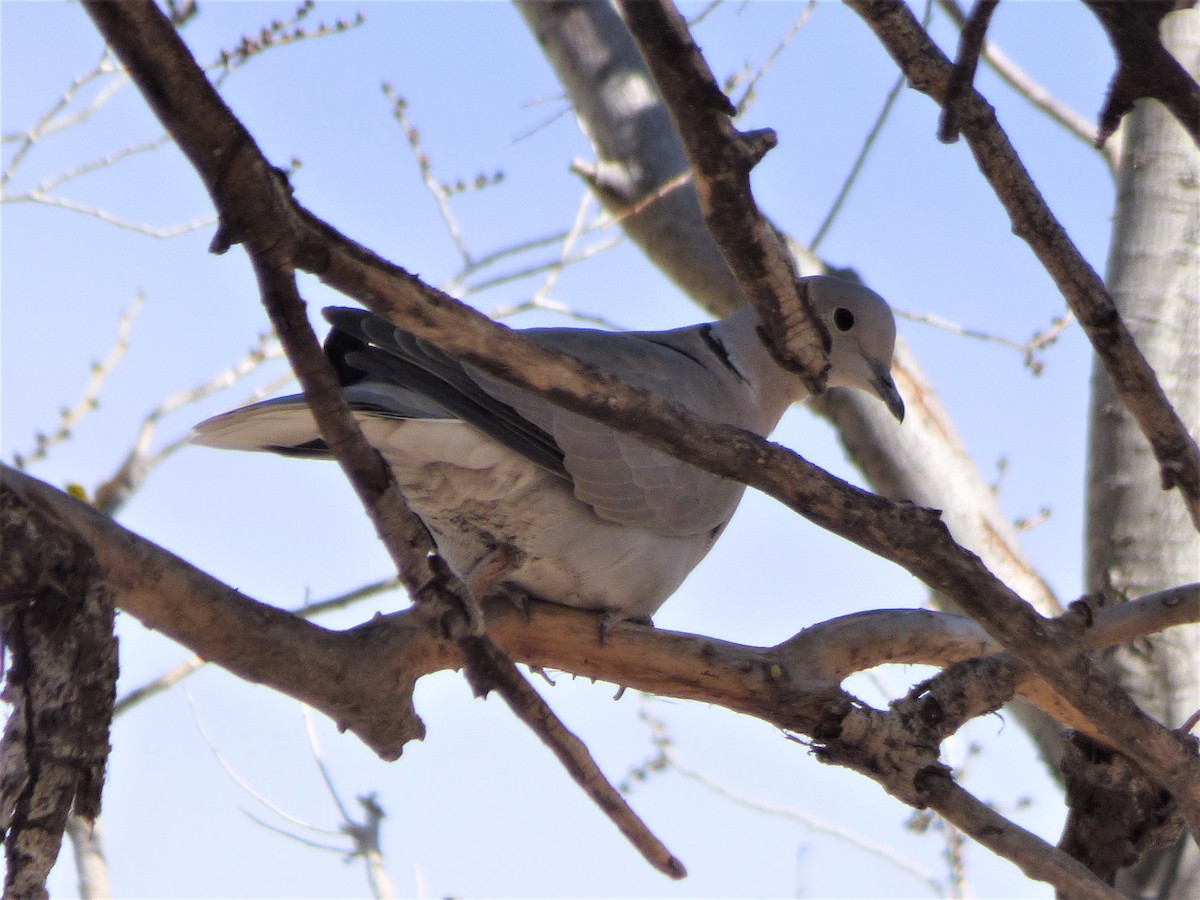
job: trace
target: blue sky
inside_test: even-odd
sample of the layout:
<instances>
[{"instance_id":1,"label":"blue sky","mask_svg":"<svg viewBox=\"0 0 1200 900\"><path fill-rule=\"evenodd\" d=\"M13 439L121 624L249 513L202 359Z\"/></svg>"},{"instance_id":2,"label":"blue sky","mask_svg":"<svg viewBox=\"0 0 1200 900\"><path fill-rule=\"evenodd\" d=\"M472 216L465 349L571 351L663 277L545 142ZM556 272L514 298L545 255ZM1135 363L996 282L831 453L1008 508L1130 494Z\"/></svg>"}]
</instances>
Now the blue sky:
<instances>
[{"instance_id":1,"label":"blue sky","mask_svg":"<svg viewBox=\"0 0 1200 900\"><path fill-rule=\"evenodd\" d=\"M292 179L300 202L344 232L437 285L462 265L379 85L388 80L403 97L438 177L447 182L503 171L501 184L451 200L475 256L570 227L583 193L570 161L592 158L548 67L514 9L501 3L370 3L362 28L270 51L228 78L222 93L275 164L303 163ZM430 736L388 765L320 718L316 725L329 767L347 797L376 790L385 809L385 860L402 896L929 896L928 887L862 851L793 823L748 811L675 774L637 786L631 801L693 874L673 885L644 865L498 701L475 702L460 677L448 673L422 682L416 697ZM8 202L2 208L2 456L25 452L82 393L92 363L112 346L119 316L139 291L146 296L125 356L104 384L99 409L30 471L47 482L95 487L118 466L144 416L167 396L201 383L242 356L267 326L244 254L208 255L211 225L165 241L45 204ZM197 715L179 688L138 707L117 721L104 821L115 890L119 896L365 896L361 870L255 825L241 810L272 817L225 774L197 730L197 716L221 754L261 795L305 820L337 827L295 703L211 669L187 681ZM936 142L937 108L924 96L904 91L822 255L855 269L896 307L1024 341L1066 308L978 174L965 146ZM120 516L122 523L260 600L290 607L388 575L387 560L335 466L188 448L160 467ZM1027 551L1062 599L1080 593L1085 421L1091 354L1075 327L1045 353L1045 373L1034 378L1012 350L903 320L900 325L985 474L1007 461L1000 502L1016 518L1049 506L1052 517L1025 537ZM776 644L809 624L853 610L922 605L925 591L910 576L752 494L715 551L655 619L658 625L751 644ZM822 1L761 83L742 127L775 127L781 142L754 174L757 200L778 224L804 241L816 231L897 73L866 26L842 5ZM695 704L653 701L682 759L738 792L799 810L883 844L944 878L941 839L904 828L911 812L858 776L821 766L767 725ZM77 5L8 2L0 6L3 133L29 129L101 55L101 41ZM1101 158L981 70L979 81L1049 202L1090 261L1103 271L1114 192ZM1065 103L1092 119L1102 102L1113 58L1101 32L1080 4L1007 2L997 10L991 36ZM666 328L704 317L625 242L563 271L551 298L633 328ZM212 215L200 182L170 145L69 182L57 194L159 228ZM1031 796L1017 820L1054 841L1062 812L1016 725L996 716L975 724L947 748L951 761L967 763L967 786L1010 812ZM84 124L43 138L4 186L6 200L55 175L161 133L136 91L126 88ZM616 780L652 753L637 697L562 676L544 694ZM782 3L724 4L695 30L718 78L761 64L804 7ZM185 36L202 62L293 8L267 3L206 3ZM121 615L122 694L155 677L188 654ZM795 409L775 437L836 474L860 482L825 423ZM969 872L976 896L1051 896L1007 864L971 847ZM154 440L163 445L285 370L276 362L254 379L165 418ZM542 283L533 276L469 297L484 311L525 301ZM392 594L322 620L343 628L404 602ZM305 278L309 309L345 301ZM318 4L313 22L353 16L358 7ZM68 862L51 879L56 897L76 890ZM899 670L883 674L894 694L921 674ZM935 15L934 36L953 53L954 31ZM542 312L511 320L517 326L561 321ZM522 256L525 263L555 258L555 247ZM84 106L105 80L79 91ZM855 685L876 703L875 685Z\"/></svg>"}]
</instances>

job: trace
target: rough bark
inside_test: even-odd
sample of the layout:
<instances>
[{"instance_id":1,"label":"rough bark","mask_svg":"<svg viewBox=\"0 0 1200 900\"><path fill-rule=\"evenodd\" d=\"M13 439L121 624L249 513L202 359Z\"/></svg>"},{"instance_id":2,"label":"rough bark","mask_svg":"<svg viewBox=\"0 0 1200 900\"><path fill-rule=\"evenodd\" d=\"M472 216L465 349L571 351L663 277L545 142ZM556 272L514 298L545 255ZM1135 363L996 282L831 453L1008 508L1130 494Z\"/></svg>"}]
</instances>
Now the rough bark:
<instances>
[{"instance_id":1,"label":"rough bark","mask_svg":"<svg viewBox=\"0 0 1200 900\"><path fill-rule=\"evenodd\" d=\"M1142 99L1125 122L1125 152L1119 180L1114 232L1107 273L1108 285L1122 315L1182 418L1194 429L1200 429L1200 231L1200 151L1174 117L1157 102ZM1183 510L1158 492L1158 467L1135 422L1118 401L1107 373L1098 364L1093 372L1090 420L1085 579L1089 589L1125 598L1200 577L1200 538ZM1121 648L1110 657L1110 664L1141 705L1166 724L1178 726L1200 706L1200 629L1184 628ZM1200 893L1200 855L1186 838L1176 846L1154 853L1117 883L1124 889L1141 895L1193 897ZM1169 14L1162 23L1164 40L1188 72L1200 74L1200 10Z\"/></svg>"},{"instance_id":2,"label":"rough bark","mask_svg":"<svg viewBox=\"0 0 1200 900\"><path fill-rule=\"evenodd\" d=\"M0 626L10 664L5 676L3 700L11 706L0 750L0 828L3 832L6 862L4 897L31 898L46 897L45 880L60 851L63 833L71 813L88 820L98 816L107 761L117 673L113 594L85 541L53 515L38 514L5 493L0 499Z\"/></svg>"}]
</instances>

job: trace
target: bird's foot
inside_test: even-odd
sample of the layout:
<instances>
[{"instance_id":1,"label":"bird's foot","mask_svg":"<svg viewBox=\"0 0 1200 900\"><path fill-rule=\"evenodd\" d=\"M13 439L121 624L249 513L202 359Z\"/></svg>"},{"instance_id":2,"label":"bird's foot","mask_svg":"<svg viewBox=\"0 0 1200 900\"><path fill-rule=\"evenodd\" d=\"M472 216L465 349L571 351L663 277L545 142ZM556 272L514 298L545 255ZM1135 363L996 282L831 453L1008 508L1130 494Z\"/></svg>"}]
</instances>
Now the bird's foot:
<instances>
[{"instance_id":1,"label":"bird's foot","mask_svg":"<svg viewBox=\"0 0 1200 900\"><path fill-rule=\"evenodd\" d=\"M650 616L630 617L619 610L606 610L600 615L598 625L598 638L601 645L605 644L607 634L611 627L622 622L627 622L654 627Z\"/></svg>"},{"instance_id":2,"label":"bird's foot","mask_svg":"<svg viewBox=\"0 0 1200 900\"><path fill-rule=\"evenodd\" d=\"M501 543L493 546L483 556L476 560L462 578L465 591L464 603L467 620L467 636L480 636L486 631L482 604L483 600L504 576L518 568L524 560L525 554L514 546Z\"/></svg>"}]
</instances>

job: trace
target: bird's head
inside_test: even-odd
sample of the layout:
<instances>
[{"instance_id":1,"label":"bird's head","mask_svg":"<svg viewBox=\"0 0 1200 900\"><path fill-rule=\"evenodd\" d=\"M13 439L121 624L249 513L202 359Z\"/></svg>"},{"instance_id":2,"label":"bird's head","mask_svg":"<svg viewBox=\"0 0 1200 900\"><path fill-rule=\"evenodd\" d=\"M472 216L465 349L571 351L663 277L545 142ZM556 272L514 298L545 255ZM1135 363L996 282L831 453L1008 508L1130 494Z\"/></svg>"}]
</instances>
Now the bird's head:
<instances>
[{"instance_id":1,"label":"bird's head","mask_svg":"<svg viewBox=\"0 0 1200 900\"><path fill-rule=\"evenodd\" d=\"M896 333L894 317L888 305L878 294L857 283L828 276L815 276L804 279L810 302L831 335L829 385L860 389L881 399L895 418L903 422L905 410L903 401L891 376L891 369Z\"/></svg>"}]
</instances>

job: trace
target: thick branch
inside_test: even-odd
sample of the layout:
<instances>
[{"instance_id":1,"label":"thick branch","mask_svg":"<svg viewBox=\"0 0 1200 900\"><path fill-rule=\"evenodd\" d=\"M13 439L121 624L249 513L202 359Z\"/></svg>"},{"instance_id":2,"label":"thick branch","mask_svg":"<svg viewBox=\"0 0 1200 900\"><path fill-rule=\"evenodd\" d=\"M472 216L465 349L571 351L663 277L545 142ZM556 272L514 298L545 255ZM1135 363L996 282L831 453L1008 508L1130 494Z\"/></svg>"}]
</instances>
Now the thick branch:
<instances>
[{"instance_id":1,"label":"thick branch","mask_svg":"<svg viewBox=\"0 0 1200 900\"><path fill-rule=\"evenodd\" d=\"M421 676L462 665L458 646L427 628L417 608L371 621L349 631L335 632L244 596L54 487L1 465L4 500L53 520L81 538L98 561L120 609L240 677L275 688L319 709L386 759L396 758L408 740L423 738L424 730L412 709L411 688ZM1001 651L1000 645L966 617L920 610L883 610L851 615L817 625L772 648L756 648L627 623L611 626L603 645L597 644L595 615L551 604L533 603L529 620L507 603L488 604L489 632L513 659L666 696L716 704L796 731L818 729L821 711L846 676L886 663L944 666ZM1088 648L1099 649L1183 624L1200 622L1200 585L1187 585L1098 611L1082 638ZM1089 728L1029 668L1013 662L1014 691L1069 723Z\"/></svg>"},{"instance_id":2,"label":"thick branch","mask_svg":"<svg viewBox=\"0 0 1200 900\"><path fill-rule=\"evenodd\" d=\"M45 881L60 851L63 833L71 814L91 821L99 814L106 769L117 673L113 593L89 551L86 539L51 514L35 513L8 492L0 493L0 637L7 662L3 698L10 708L0 749L0 832L3 836L5 856L4 897L46 898Z\"/></svg>"},{"instance_id":3,"label":"thick branch","mask_svg":"<svg viewBox=\"0 0 1200 900\"><path fill-rule=\"evenodd\" d=\"M1200 529L1200 449L1167 399L1155 375L1126 328L1099 275L1082 257L1050 210L997 121L993 108L973 89L956 100L957 123L979 165L1012 220L1014 232L1029 244L1068 302L1113 381L1121 401L1138 422L1159 461L1164 489L1179 487L1195 525ZM846 0L870 26L904 72L912 86L941 104L945 102L954 69L905 5L897 0Z\"/></svg>"},{"instance_id":4,"label":"thick branch","mask_svg":"<svg viewBox=\"0 0 1200 900\"><path fill-rule=\"evenodd\" d=\"M619 221L622 229L667 276L718 315L726 315L747 301L704 223L695 186L690 178L687 157L633 41L616 11L608 3L571 3L517 0L516 4L567 93L574 112L595 148L595 166L575 165L605 208Z\"/></svg>"}]
</instances>

